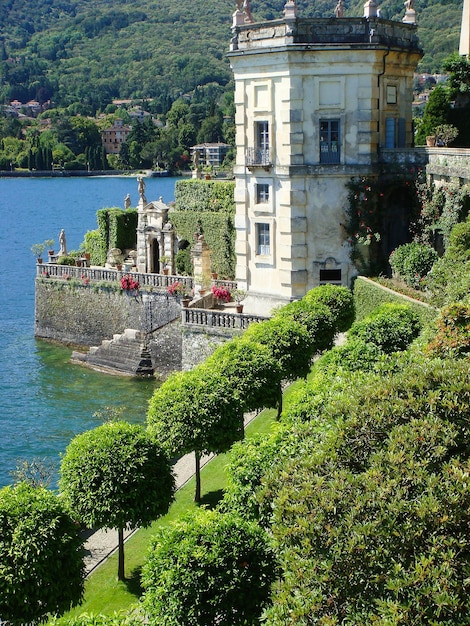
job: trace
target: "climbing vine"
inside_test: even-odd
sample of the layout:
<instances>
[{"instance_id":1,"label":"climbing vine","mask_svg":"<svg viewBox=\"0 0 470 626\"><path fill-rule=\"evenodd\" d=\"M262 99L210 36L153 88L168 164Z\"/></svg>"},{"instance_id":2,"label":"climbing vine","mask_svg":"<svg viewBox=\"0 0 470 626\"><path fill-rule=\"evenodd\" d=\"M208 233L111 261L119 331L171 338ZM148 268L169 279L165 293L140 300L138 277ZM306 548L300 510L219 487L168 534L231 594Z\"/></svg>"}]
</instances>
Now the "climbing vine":
<instances>
[{"instance_id":1,"label":"climbing vine","mask_svg":"<svg viewBox=\"0 0 470 626\"><path fill-rule=\"evenodd\" d=\"M415 173L413 169L412 171L404 175L389 177L381 177L365 176L354 178L347 184L349 205L346 210L348 217L348 222L345 227L351 249L350 255L352 260L361 271L377 273L383 270L384 254L381 248L384 231L385 218L390 218L388 201L391 194L402 191L405 198L409 198L408 212L411 220L415 219L417 203L413 200L415 193Z\"/></svg>"},{"instance_id":2,"label":"climbing vine","mask_svg":"<svg viewBox=\"0 0 470 626\"><path fill-rule=\"evenodd\" d=\"M465 220L470 211L470 185L465 185L461 187L456 183L451 182L437 186L427 181L426 176L422 172L418 177L416 183L416 193L419 210L415 220L411 225L411 231L415 240L421 243L435 246L437 237L442 235L444 250L448 246L451 230L456 224Z\"/></svg>"}]
</instances>

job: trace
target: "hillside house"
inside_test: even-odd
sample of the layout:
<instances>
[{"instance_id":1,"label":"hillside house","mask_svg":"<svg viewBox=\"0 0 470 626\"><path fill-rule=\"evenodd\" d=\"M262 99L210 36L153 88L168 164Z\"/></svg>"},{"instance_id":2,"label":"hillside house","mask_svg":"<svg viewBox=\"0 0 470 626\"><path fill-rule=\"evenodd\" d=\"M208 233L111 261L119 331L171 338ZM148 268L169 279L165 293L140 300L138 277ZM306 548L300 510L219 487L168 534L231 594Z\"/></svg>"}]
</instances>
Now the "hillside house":
<instances>
[{"instance_id":1,"label":"hillside house","mask_svg":"<svg viewBox=\"0 0 470 626\"><path fill-rule=\"evenodd\" d=\"M121 145L126 142L128 136L131 131L131 127L124 124L122 120L116 120L116 122L110 127L101 131L102 143L107 154L119 154Z\"/></svg>"},{"instance_id":2,"label":"hillside house","mask_svg":"<svg viewBox=\"0 0 470 626\"><path fill-rule=\"evenodd\" d=\"M235 171L237 282L248 291L247 308L259 314L268 314L273 306L300 298L310 289L320 284L330 282L349 286L357 271L350 258L350 247L344 228L348 198L347 183L354 177L380 175L382 150L399 150L413 147L412 114L412 76L422 53L418 43L415 12L409 2L402 23L380 18L374 0L365 3L363 17L345 18L339 10L336 17L316 19L299 18L295 1L287 0L282 19L256 23L240 7L233 15L233 37L228 55L235 81L236 164ZM391 227L400 230L402 215L390 216Z\"/></svg>"}]
</instances>

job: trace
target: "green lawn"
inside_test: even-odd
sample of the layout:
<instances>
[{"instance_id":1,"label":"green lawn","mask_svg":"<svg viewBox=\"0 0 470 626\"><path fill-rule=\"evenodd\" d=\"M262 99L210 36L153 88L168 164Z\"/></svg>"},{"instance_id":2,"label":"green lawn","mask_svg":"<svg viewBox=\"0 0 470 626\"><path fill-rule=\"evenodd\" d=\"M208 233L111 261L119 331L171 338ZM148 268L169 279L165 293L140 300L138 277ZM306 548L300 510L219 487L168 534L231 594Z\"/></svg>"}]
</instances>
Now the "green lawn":
<instances>
[{"instance_id":1,"label":"green lawn","mask_svg":"<svg viewBox=\"0 0 470 626\"><path fill-rule=\"evenodd\" d=\"M64 619L84 613L96 613L109 614L128 609L138 602L141 593L140 584L140 571L144 562L150 539L157 527L168 525L171 521L179 519L183 513L197 506L194 502L195 482L193 478L176 493L175 500L168 514L154 522L150 527L138 531L125 543L126 582L117 581L117 553L108 559L87 579L83 603L65 615ZM226 454L217 456L204 466L201 473L202 506L214 506L220 498L226 484L225 469L227 459ZM246 437L256 433L269 432L277 411L269 409L259 414L246 428Z\"/></svg>"}]
</instances>

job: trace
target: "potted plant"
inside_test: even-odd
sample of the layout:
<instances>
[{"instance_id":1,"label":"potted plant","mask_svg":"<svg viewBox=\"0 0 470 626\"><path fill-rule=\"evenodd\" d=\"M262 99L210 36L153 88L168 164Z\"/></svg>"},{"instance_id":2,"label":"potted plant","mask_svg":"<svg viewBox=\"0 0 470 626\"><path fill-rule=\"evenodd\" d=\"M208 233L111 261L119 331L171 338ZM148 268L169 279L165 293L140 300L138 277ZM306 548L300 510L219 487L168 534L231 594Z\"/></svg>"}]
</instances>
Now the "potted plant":
<instances>
[{"instance_id":1,"label":"potted plant","mask_svg":"<svg viewBox=\"0 0 470 626\"><path fill-rule=\"evenodd\" d=\"M162 266L163 272L163 274L168 275L169 273L169 263L171 262L171 258L168 256L165 255L161 257L160 262Z\"/></svg>"},{"instance_id":2,"label":"potted plant","mask_svg":"<svg viewBox=\"0 0 470 626\"><path fill-rule=\"evenodd\" d=\"M181 297L181 302L183 306L187 307L190 301L190 296L188 288L184 282L179 281L174 283L167 287L167 291L170 295L179 296Z\"/></svg>"},{"instance_id":3,"label":"potted plant","mask_svg":"<svg viewBox=\"0 0 470 626\"><path fill-rule=\"evenodd\" d=\"M31 248L32 253L36 256L37 260L37 263L40 264L42 263L42 255L46 247L45 243L36 243L38 244L33 244Z\"/></svg>"},{"instance_id":4,"label":"potted plant","mask_svg":"<svg viewBox=\"0 0 470 626\"><path fill-rule=\"evenodd\" d=\"M236 309L237 313L242 313L243 311L243 305L240 303L245 299L246 295L246 291L239 289L235 289L231 294L232 298L237 302Z\"/></svg>"},{"instance_id":5,"label":"potted plant","mask_svg":"<svg viewBox=\"0 0 470 626\"><path fill-rule=\"evenodd\" d=\"M49 256L53 256L54 254L54 248L53 250L54 243L54 239L49 239L44 241L45 246L48 248L48 254Z\"/></svg>"},{"instance_id":6,"label":"potted plant","mask_svg":"<svg viewBox=\"0 0 470 626\"><path fill-rule=\"evenodd\" d=\"M228 288L221 286L214 285L212 288L212 293L219 303L224 303L229 302L231 298L231 294Z\"/></svg>"},{"instance_id":7,"label":"potted plant","mask_svg":"<svg viewBox=\"0 0 470 626\"><path fill-rule=\"evenodd\" d=\"M435 141L436 145L441 146L447 147L449 143L452 143L457 137L459 133L458 129L454 126L450 124L444 124L438 125L435 129Z\"/></svg>"}]
</instances>

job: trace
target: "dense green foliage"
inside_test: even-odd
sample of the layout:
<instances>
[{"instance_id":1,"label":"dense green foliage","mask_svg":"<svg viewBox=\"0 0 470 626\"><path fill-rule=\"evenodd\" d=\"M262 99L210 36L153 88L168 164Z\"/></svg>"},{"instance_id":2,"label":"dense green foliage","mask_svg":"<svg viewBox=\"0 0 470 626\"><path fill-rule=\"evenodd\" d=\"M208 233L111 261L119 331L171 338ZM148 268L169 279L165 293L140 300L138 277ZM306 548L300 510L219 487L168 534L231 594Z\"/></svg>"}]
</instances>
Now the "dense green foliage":
<instances>
[{"instance_id":1,"label":"dense green foliage","mask_svg":"<svg viewBox=\"0 0 470 626\"><path fill-rule=\"evenodd\" d=\"M470 216L466 221L455 225L450 234L448 246L444 255L436 262L427 278L427 285L432 294L432 300L438 307L460 301L468 303L470 291Z\"/></svg>"},{"instance_id":2,"label":"dense green foliage","mask_svg":"<svg viewBox=\"0 0 470 626\"><path fill-rule=\"evenodd\" d=\"M133 425L122 422L110 422L75 437L68 446L61 463L60 489L64 500L80 521L92 528L98 527L117 528L122 536L122 529L147 525L161 514L166 513L173 497L174 481L169 461L161 449L140 425ZM124 557L122 541L120 536L120 547L121 555L118 574L120 579L124 578Z\"/></svg>"},{"instance_id":3,"label":"dense green foliage","mask_svg":"<svg viewBox=\"0 0 470 626\"><path fill-rule=\"evenodd\" d=\"M231 399L235 380L219 376L217 372L203 363L188 372L175 372L158 388L150 400L147 421L148 430L164 447L170 455L177 456L195 452L195 464L196 482L195 501L200 502L200 457L206 453L218 453L227 451L233 443L243 437L243 408Z\"/></svg>"},{"instance_id":4,"label":"dense green foliage","mask_svg":"<svg viewBox=\"0 0 470 626\"><path fill-rule=\"evenodd\" d=\"M259 526L230 514L223 514L213 511L201 510L186 516L169 528L162 529L153 539L148 559L143 571L144 606L152 622L168 626L215 624L226 626L239 626L259 623L259 617L269 597L271 583L275 580L277 572L276 557L268 542L267 536Z\"/></svg>"},{"instance_id":5,"label":"dense green foliage","mask_svg":"<svg viewBox=\"0 0 470 626\"><path fill-rule=\"evenodd\" d=\"M99 234L103 242L102 246L107 250L114 248L120 248L123 252L127 249L135 249L136 245L136 241L137 221L138 217L136 209L130 209L124 210L117 207L111 208L104 208L97 211L97 218Z\"/></svg>"},{"instance_id":6,"label":"dense green foliage","mask_svg":"<svg viewBox=\"0 0 470 626\"><path fill-rule=\"evenodd\" d=\"M169 0L165 2L153 3L148 0L137 0L130 5L124 0L111 3L104 0L90 4L83 0L68 2L60 0L8 1L3 3L0 18L2 37L0 48L0 68L3 79L0 100L8 101L16 98L24 102L33 99L43 102L50 99L62 106L78 103L95 108L103 108L115 98L151 99L156 112L166 112L176 98L200 85L215 83L224 86L231 80L230 70L224 54L228 49L231 21L236 2L226 1L205 3ZM421 64L422 70L437 71L441 60L457 48L461 14L460 2L453 0L445 4L423 0L418 9L420 38L426 54ZM260 0L252 3L252 10L255 20L282 18L283 0ZM334 6L324 0L313 5L306 0L298 0L299 15L307 17L332 17ZM388 19L402 20L403 6L399 0L385 0L381 5L382 15ZM345 2L345 16L363 16L362 2ZM445 31L440 27L445 22Z\"/></svg>"},{"instance_id":7,"label":"dense green foliage","mask_svg":"<svg viewBox=\"0 0 470 626\"><path fill-rule=\"evenodd\" d=\"M281 364L268 345L258 342L246 334L240 338L236 337L218 347L205 361L205 365L213 370L216 377L229 382L229 387L220 391L229 394L232 401L237 404L244 413L268 407L275 407L280 402L281 394L281 380L283 372ZM255 326L265 326L264 322Z\"/></svg>"},{"instance_id":8,"label":"dense green foliage","mask_svg":"<svg viewBox=\"0 0 470 626\"><path fill-rule=\"evenodd\" d=\"M410 306L404 304L388 303L383 303L367 317L360 321L354 323L349 331L348 336L359 339L365 343L370 343L379 347L384 353L389 354L398 351L405 350L408 346L418 335L421 328L417 314L413 312Z\"/></svg>"},{"instance_id":9,"label":"dense green foliage","mask_svg":"<svg viewBox=\"0 0 470 626\"><path fill-rule=\"evenodd\" d=\"M343 376L343 390L315 411L314 436L310 438L307 430L299 431L304 443L282 471L270 471L259 496L269 512L271 529L283 554L284 575L273 598L273 606L268 612L268 623L325 624L385 624L414 623L464 624L469 611L467 590L468 564L469 485L465 477L468 472L468 417L470 413L470 387L467 364L462 363L401 359L397 366L380 374ZM324 425L319 442L318 421Z\"/></svg>"},{"instance_id":10,"label":"dense green foliage","mask_svg":"<svg viewBox=\"0 0 470 626\"><path fill-rule=\"evenodd\" d=\"M5 487L0 492L0 621L5 624L35 623L49 613L61 614L80 602L83 593L84 571L81 548L82 544L77 525L66 510L62 501L50 491L42 487L33 487L25 483L20 483L14 487Z\"/></svg>"},{"instance_id":11,"label":"dense green foliage","mask_svg":"<svg viewBox=\"0 0 470 626\"><path fill-rule=\"evenodd\" d=\"M470 304L454 303L442 309L438 319L436 321L436 332L434 337L427 347L427 349L431 354L442 357L455 358L465 357L470 358Z\"/></svg>"}]
</instances>

